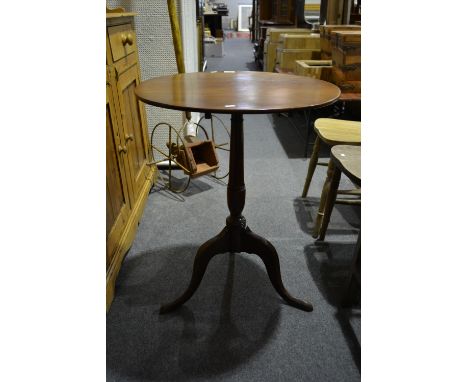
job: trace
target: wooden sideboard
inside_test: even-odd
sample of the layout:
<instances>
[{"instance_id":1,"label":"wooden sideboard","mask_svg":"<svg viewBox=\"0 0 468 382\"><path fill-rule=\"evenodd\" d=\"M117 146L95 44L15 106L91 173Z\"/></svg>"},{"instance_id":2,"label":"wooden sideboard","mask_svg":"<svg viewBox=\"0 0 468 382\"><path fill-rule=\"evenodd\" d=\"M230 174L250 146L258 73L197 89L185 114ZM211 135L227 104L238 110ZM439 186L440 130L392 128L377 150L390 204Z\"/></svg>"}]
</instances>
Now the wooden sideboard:
<instances>
[{"instance_id":1,"label":"wooden sideboard","mask_svg":"<svg viewBox=\"0 0 468 382\"><path fill-rule=\"evenodd\" d=\"M144 208L149 191L158 174L156 166L151 164L146 117L144 105L135 98L134 89L140 82L140 75L137 44L133 18L135 13L107 13L106 22L106 241L106 306L108 310L114 296L115 281L126 253L133 242L138 224Z\"/></svg>"}]
</instances>

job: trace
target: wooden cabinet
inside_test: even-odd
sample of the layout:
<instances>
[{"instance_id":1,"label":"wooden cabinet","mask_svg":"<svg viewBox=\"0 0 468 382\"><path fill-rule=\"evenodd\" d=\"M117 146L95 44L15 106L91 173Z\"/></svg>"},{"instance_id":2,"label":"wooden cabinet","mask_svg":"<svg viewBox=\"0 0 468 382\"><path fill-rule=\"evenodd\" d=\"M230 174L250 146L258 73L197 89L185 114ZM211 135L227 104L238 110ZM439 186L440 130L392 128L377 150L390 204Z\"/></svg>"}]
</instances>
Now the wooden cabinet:
<instances>
[{"instance_id":1,"label":"wooden cabinet","mask_svg":"<svg viewBox=\"0 0 468 382\"><path fill-rule=\"evenodd\" d=\"M124 130L124 144L128 151L128 157L130 169L131 184L133 191L131 194L131 202L133 206L136 201L134 196L138 196L138 190L141 190L148 174L149 168L147 164L149 162L148 137L144 105L137 100L133 91L139 83L138 65L134 65L119 76L117 83L120 104Z\"/></svg>"},{"instance_id":2,"label":"wooden cabinet","mask_svg":"<svg viewBox=\"0 0 468 382\"><path fill-rule=\"evenodd\" d=\"M269 71L273 70L272 61L268 62L264 60L264 54L271 57L276 53L272 50L265 49L265 43L268 28L306 28L310 31L310 25L306 23L304 16L304 0L258 0L254 2L254 14L256 19L253 21L255 38L258 42L254 49L254 54L256 62L259 66Z\"/></svg>"},{"instance_id":3,"label":"wooden cabinet","mask_svg":"<svg viewBox=\"0 0 468 382\"><path fill-rule=\"evenodd\" d=\"M120 142L120 136L122 132L117 114L115 101L116 97L116 93L109 79L109 74L107 73L106 90L106 235L107 239L106 258L106 265L108 270L115 254L118 243L130 213L130 205L129 194L126 176L128 172L125 159L122 153L123 148Z\"/></svg>"},{"instance_id":4,"label":"wooden cabinet","mask_svg":"<svg viewBox=\"0 0 468 382\"><path fill-rule=\"evenodd\" d=\"M296 22L296 0L260 0L259 5L259 17L260 21L264 23L266 22L278 24L289 24L294 25Z\"/></svg>"},{"instance_id":5,"label":"wooden cabinet","mask_svg":"<svg viewBox=\"0 0 468 382\"><path fill-rule=\"evenodd\" d=\"M113 299L115 281L125 254L130 247L150 189L157 175L157 168L150 161L147 125L144 105L135 98L134 89L140 82L138 54L133 18L134 14L128 13L107 13L106 51L106 240L106 304L108 309Z\"/></svg>"}]
</instances>

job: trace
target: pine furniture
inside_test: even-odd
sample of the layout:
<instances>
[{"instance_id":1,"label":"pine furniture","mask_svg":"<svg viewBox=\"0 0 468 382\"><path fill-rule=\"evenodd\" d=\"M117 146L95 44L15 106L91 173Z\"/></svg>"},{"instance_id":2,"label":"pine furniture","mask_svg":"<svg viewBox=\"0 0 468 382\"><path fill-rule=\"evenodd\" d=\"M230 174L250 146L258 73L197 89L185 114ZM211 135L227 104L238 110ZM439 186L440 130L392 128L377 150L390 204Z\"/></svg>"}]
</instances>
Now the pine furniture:
<instances>
[{"instance_id":1,"label":"pine furniture","mask_svg":"<svg viewBox=\"0 0 468 382\"><path fill-rule=\"evenodd\" d=\"M360 31L362 26L354 25L332 25L328 23L330 25L320 25L319 29L320 31L320 36L321 42L320 44L322 52L322 59L332 59L332 32L349 30L352 31Z\"/></svg>"},{"instance_id":2,"label":"pine furniture","mask_svg":"<svg viewBox=\"0 0 468 382\"><path fill-rule=\"evenodd\" d=\"M147 196L157 173L156 166L151 165L148 144L148 137L146 117L144 105L137 101L134 91L140 80L138 53L133 17L135 13L115 12L106 14L106 307L109 308L114 296L115 281L125 254L130 247L135 235L137 226L145 205Z\"/></svg>"}]
</instances>

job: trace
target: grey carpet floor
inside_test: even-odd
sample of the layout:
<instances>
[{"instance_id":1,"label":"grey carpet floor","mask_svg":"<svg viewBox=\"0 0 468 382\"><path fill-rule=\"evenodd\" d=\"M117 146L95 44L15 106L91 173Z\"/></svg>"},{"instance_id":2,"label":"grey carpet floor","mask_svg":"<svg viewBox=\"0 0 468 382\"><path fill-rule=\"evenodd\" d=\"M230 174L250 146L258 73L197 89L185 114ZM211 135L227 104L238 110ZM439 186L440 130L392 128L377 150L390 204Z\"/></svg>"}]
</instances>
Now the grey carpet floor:
<instances>
[{"instance_id":1,"label":"grey carpet floor","mask_svg":"<svg viewBox=\"0 0 468 382\"><path fill-rule=\"evenodd\" d=\"M286 118L273 115L249 115L244 118L245 150L245 181L247 192L244 214L251 229L271 241L278 251L284 284L293 296L313 302L314 312L304 312L286 305L271 286L262 262L253 254L222 254L212 259L200 287L192 298L176 312L162 316L158 315L160 305L177 297L186 287L190 278L193 259L198 246L222 230L228 213L225 184L208 176L194 180L187 192L177 197L157 187L151 192L133 245L125 259L117 281L115 299L107 315L107 380L115 381L360 381L360 309L340 310L338 305L351 260L360 220L360 209L349 206L337 206L332 213L326 243L315 243L310 234L326 172L326 167L318 167L312 183L308 198L300 199L308 161L302 157L304 142ZM226 58L209 61L210 70L246 70L253 59L252 46L246 39L226 40ZM294 115L294 122L304 130L302 115ZM341 187L350 186L349 180L343 178ZM229 116L219 116L228 124ZM236 56L236 65L228 58ZM326 149L320 156L328 156Z\"/></svg>"},{"instance_id":2,"label":"grey carpet floor","mask_svg":"<svg viewBox=\"0 0 468 382\"><path fill-rule=\"evenodd\" d=\"M256 70L256 66L254 61L253 46L248 39L242 38L224 39L224 57L208 57L206 71L229 70Z\"/></svg>"}]
</instances>

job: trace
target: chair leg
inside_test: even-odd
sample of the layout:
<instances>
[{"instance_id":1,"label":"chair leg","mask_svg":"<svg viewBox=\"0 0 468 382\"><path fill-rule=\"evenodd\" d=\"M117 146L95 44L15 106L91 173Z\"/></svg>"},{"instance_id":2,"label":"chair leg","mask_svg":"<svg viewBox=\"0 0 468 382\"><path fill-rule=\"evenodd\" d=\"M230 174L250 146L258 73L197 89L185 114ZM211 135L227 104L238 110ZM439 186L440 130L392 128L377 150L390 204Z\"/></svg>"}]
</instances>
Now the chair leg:
<instances>
[{"instance_id":1,"label":"chair leg","mask_svg":"<svg viewBox=\"0 0 468 382\"><path fill-rule=\"evenodd\" d=\"M311 126L312 115L312 111L313 110L309 109L305 111L306 121L306 128L307 132L306 136L304 153L304 157L307 158L309 142L311 131L313 128L313 126Z\"/></svg>"},{"instance_id":2,"label":"chair leg","mask_svg":"<svg viewBox=\"0 0 468 382\"><path fill-rule=\"evenodd\" d=\"M318 237L323 218L323 214L327 198L330 188L331 180L335 166L333 162L330 160L328 165L327 176L324 184L321 195L320 202L312 234L313 239Z\"/></svg>"},{"instance_id":3,"label":"chair leg","mask_svg":"<svg viewBox=\"0 0 468 382\"><path fill-rule=\"evenodd\" d=\"M323 214L323 220L319 230L319 236L318 240L324 240L326 232L330 219L331 215L336 199L338 189L341 176L341 171L335 167L332 176L330 184L330 188L327 197Z\"/></svg>"},{"instance_id":4,"label":"chair leg","mask_svg":"<svg viewBox=\"0 0 468 382\"><path fill-rule=\"evenodd\" d=\"M312 154L309 163L308 170L303 190L302 196L304 199L307 195L313 175L315 171L317 165L321 142L319 137L317 135L314 145Z\"/></svg>"}]
</instances>

